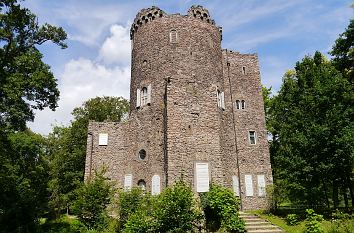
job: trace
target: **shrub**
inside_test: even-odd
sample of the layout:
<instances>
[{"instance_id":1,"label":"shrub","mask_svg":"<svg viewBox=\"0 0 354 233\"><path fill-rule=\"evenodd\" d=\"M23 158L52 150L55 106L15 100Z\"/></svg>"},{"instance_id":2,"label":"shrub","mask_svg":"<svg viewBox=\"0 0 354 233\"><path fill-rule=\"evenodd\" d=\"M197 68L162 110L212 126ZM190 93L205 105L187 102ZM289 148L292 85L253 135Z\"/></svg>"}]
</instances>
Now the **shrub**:
<instances>
[{"instance_id":1,"label":"shrub","mask_svg":"<svg viewBox=\"0 0 354 233\"><path fill-rule=\"evenodd\" d=\"M341 220L347 220L351 218L351 215L347 213L344 213L338 210L335 211L337 212L332 213L332 219Z\"/></svg>"},{"instance_id":2,"label":"shrub","mask_svg":"<svg viewBox=\"0 0 354 233\"><path fill-rule=\"evenodd\" d=\"M286 218L286 221L288 225L293 226L298 224L299 222L299 218L297 214L288 214Z\"/></svg>"},{"instance_id":3,"label":"shrub","mask_svg":"<svg viewBox=\"0 0 354 233\"><path fill-rule=\"evenodd\" d=\"M156 219L157 228L157 232L184 233L192 230L194 227L197 221L201 219L201 213L197 210L196 203L193 197L193 193L190 187L184 183L180 181L173 186L166 188L160 195L157 199L156 207L154 211L154 215Z\"/></svg>"},{"instance_id":4,"label":"shrub","mask_svg":"<svg viewBox=\"0 0 354 233\"><path fill-rule=\"evenodd\" d=\"M157 228L156 220L150 215L149 215L147 211L141 210L139 210L134 213L130 215L125 225L125 227L122 232L123 233L149 233L156 232L156 226Z\"/></svg>"},{"instance_id":5,"label":"shrub","mask_svg":"<svg viewBox=\"0 0 354 233\"><path fill-rule=\"evenodd\" d=\"M124 225L127 221L130 215L134 213L135 213L135 211L139 209L143 199L144 199L144 194L141 188L133 188L129 191L120 191L118 194L118 217L119 221L118 226L119 229L122 229Z\"/></svg>"},{"instance_id":6,"label":"shrub","mask_svg":"<svg viewBox=\"0 0 354 233\"><path fill-rule=\"evenodd\" d=\"M324 233L324 231L321 226L320 222L323 221L323 216L321 215L316 214L313 209L306 209L306 214L307 212L306 218L306 222L305 224L306 228L305 233Z\"/></svg>"},{"instance_id":7,"label":"shrub","mask_svg":"<svg viewBox=\"0 0 354 233\"><path fill-rule=\"evenodd\" d=\"M112 186L109 184L104 176L105 171L103 170L99 172L95 172L94 179L84 184L77 190L76 189L77 199L73 204L73 208L74 212L78 217L80 221L90 228L97 228L107 223L107 219L108 217L106 209L107 205L110 203L110 199L112 192Z\"/></svg>"},{"instance_id":8,"label":"shrub","mask_svg":"<svg viewBox=\"0 0 354 233\"><path fill-rule=\"evenodd\" d=\"M205 215L208 228L213 228L210 230L218 230L215 228L223 228L230 232L245 232L245 226L243 221L238 215L239 205L240 203L238 198L236 198L231 190L224 188L218 185L211 185L210 191L201 195L201 199L202 205Z\"/></svg>"}]
</instances>

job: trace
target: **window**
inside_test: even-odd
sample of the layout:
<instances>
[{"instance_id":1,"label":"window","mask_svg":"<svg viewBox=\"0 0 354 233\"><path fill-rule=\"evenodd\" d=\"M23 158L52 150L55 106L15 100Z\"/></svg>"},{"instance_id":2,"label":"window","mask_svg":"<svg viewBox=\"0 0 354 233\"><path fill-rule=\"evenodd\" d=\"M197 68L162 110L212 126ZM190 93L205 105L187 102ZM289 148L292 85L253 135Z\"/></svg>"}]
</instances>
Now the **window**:
<instances>
[{"instance_id":1,"label":"window","mask_svg":"<svg viewBox=\"0 0 354 233\"><path fill-rule=\"evenodd\" d=\"M145 181L141 179L141 180L138 181L138 186L141 190L145 191L146 189L146 182Z\"/></svg>"},{"instance_id":2,"label":"window","mask_svg":"<svg viewBox=\"0 0 354 233\"><path fill-rule=\"evenodd\" d=\"M225 108L224 94L225 93L220 91L220 90L217 90L217 106L222 109L224 110Z\"/></svg>"},{"instance_id":3,"label":"window","mask_svg":"<svg viewBox=\"0 0 354 233\"><path fill-rule=\"evenodd\" d=\"M208 163L196 163L196 191L199 192L208 192L209 190L209 170Z\"/></svg>"},{"instance_id":4,"label":"window","mask_svg":"<svg viewBox=\"0 0 354 233\"><path fill-rule=\"evenodd\" d=\"M141 89L138 88L137 91L136 107L138 108L145 105L150 105L151 103L151 85L146 86L148 87L144 87Z\"/></svg>"},{"instance_id":5,"label":"window","mask_svg":"<svg viewBox=\"0 0 354 233\"><path fill-rule=\"evenodd\" d=\"M254 131L249 131L249 143L253 145L257 144L256 143L256 132Z\"/></svg>"},{"instance_id":6,"label":"window","mask_svg":"<svg viewBox=\"0 0 354 233\"><path fill-rule=\"evenodd\" d=\"M245 175L245 180L246 192L246 196L253 196L253 186L252 175Z\"/></svg>"},{"instance_id":7,"label":"window","mask_svg":"<svg viewBox=\"0 0 354 233\"><path fill-rule=\"evenodd\" d=\"M241 109L241 104L239 100L236 100L235 106L237 110Z\"/></svg>"},{"instance_id":8,"label":"window","mask_svg":"<svg viewBox=\"0 0 354 233\"><path fill-rule=\"evenodd\" d=\"M170 43L177 43L177 31L174 29L173 28L170 32Z\"/></svg>"},{"instance_id":9,"label":"window","mask_svg":"<svg viewBox=\"0 0 354 233\"><path fill-rule=\"evenodd\" d=\"M132 174L126 174L124 178L124 190L126 191L130 191L132 186Z\"/></svg>"},{"instance_id":10,"label":"window","mask_svg":"<svg viewBox=\"0 0 354 233\"><path fill-rule=\"evenodd\" d=\"M242 69L242 74L246 74L246 67L243 66Z\"/></svg>"},{"instance_id":11,"label":"window","mask_svg":"<svg viewBox=\"0 0 354 233\"><path fill-rule=\"evenodd\" d=\"M143 106L147 104L147 101L148 91L146 87L143 87L141 91L141 106Z\"/></svg>"},{"instance_id":12,"label":"window","mask_svg":"<svg viewBox=\"0 0 354 233\"><path fill-rule=\"evenodd\" d=\"M236 176L232 176L232 183L233 191L235 196L240 196L239 183L238 177Z\"/></svg>"},{"instance_id":13,"label":"window","mask_svg":"<svg viewBox=\"0 0 354 233\"><path fill-rule=\"evenodd\" d=\"M143 149L142 148L139 152L139 157L142 161L143 160L146 158L146 151Z\"/></svg>"},{"instance_id":14,"label":"window","mask_svg":"<svg viewBox=\"0 0 354 233\"><path fill-rule=\"evenodd\" d=\"M241 108L244 109L245 109L245 101L243 99L241 102Z\"/></svg>"},{"instance_id":15,"label":"window","mask_svg":"<svg viewBox=\"0 0 354 233\"><path fill-rule=\"evenodd\" d=\"M160 194L161 190L160 185L160 176L158 175L154 175L152 178L152 184L151 193L152 195L156 195Z\"/></svg>"},{"instance_id":16,"label":"window","mask_svg":"<svg viewBox=\"0 0 354 233\"><path fill-rule=\"evenodd\" d=\"M108 144L108 134L106 133L100 133L99 136L99 146L107 146Z\"/></svg>"},{"instance_id":17,"label":"window","mask_svg":"<svg viewBox=\"0 0 354 233\"><path fill-rule=\"evenodd\" d=\"M266 195L265 184L265 176L263 175L257 175L258 192L258 196L263 197Z\"/></svg>"}]
</instances>

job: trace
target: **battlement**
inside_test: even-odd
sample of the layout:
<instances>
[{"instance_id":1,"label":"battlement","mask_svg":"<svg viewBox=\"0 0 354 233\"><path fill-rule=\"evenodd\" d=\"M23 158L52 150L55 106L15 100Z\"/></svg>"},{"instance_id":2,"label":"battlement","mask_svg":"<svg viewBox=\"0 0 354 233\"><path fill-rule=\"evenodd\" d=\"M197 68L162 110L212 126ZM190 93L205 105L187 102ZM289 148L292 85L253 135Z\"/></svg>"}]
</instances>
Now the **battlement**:
<instances>
[{"instance_id":1,"label":"battlement","mask_svg":"<svg viewBox=\"0 0 354 233\"><path fill-rule=\"evenodd\" d=\"M200 5L193 5L188 11L188 16L189 16L200 19L207 22L212 24L215 25L215 21L210 18L210 15L208 10L202 6Z\"/></svg>"},{"instance_id":2,"label":"battlement","mask_svg":"<svg viewBox=\"0 0 354 233\"><path fill-rule=\"evenodd\" d=\"M150 7L152 8L143 9L137 14L131 27L130 34L130 39L133 39L134 35L134 34L138 29L141 26L147 23L156 19L156 18L160 18L167 15L166 14L166 13L159 8L155 6Z\"/></svg>"},{"instance_id":3,"label":"battlement","mask_svg":"<svg viewBox=\"0 0 354 233\"><path fill-rule=\"evenodd\" d=\"M172 15L167 14L162 10L155 6L150 7L152 8L143 9L137 14L131 27L130 34L131 41L134 37L135 32L138 31L139 27L143 26L145 24L158 18L173 16L180 16L180 14L170 14ZM200 5L193 5L188 11L186 16L189 17L199 19L202 21L215 25L215 21L211 18L208 10L202 6ZM221 35L222 31L221 27L220 26L219 29Z\"/></svg>"}]
</instances>

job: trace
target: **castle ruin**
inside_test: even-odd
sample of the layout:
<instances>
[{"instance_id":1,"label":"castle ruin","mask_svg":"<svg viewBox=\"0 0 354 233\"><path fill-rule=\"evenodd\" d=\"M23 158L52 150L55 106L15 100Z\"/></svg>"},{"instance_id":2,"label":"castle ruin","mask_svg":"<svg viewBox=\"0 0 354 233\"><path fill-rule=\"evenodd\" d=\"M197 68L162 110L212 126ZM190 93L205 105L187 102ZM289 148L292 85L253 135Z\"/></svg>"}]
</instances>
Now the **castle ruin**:
<instances>
[{"instance_id":1,"label":"castle ruin","mask_svg":"<svg viewBox=\"0 0 354 233\"><path fill-rule=\"evenodd\" d=\"M188 183L196 193L208 191L210 183L216 183L232 189L241 199L243 210L264 208L266 204L266 186L272 183L272 176L267 136L258 58L256 54L242 54L221 48L222 31L210 17L208 10L200 6L192 6L186 15L168 14L156 7L141 10L137 15L131 27L132 58L131 71L130 100L131 109L128 120L121 122L90 122L88 133L85 179L89 178L95 169L105 166L109 169L106 175L126 189L139 186L154 195L160 193L163 188L181 179Z\"/></svg>"}]
</instances>

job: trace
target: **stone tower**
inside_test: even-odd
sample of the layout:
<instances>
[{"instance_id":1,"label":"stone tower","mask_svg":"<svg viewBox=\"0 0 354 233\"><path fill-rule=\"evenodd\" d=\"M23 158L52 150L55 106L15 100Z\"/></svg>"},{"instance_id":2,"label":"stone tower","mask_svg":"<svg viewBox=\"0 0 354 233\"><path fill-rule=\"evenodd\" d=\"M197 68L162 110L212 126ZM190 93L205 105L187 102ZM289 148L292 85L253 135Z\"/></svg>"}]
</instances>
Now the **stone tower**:
<instances>
[{"instance_id":1,"label":"stone tower","mask_svg":"<svg viewBox=\"0 0 354 233\"><path fill-rule=\"evenodd\" d=\"M93 170L104 165L108 167L107 176L117 181L120 186L129 189L133 186L139 186L156 195L165 187L181 179L189 183L195 192L208 192L209 184L213 182L233 189L236 195L241 197L243 209L253 209L265 207L265 186L272 183L271 169L268 148L258 60L255 54L241 54L221 49L222 31L210 17L208 10L200 6L192 6L186 15L174 14L170 15L156 7L141 10L137 15L131 28L132 54L132 73L130 91L130 99L131 109L128 120L121 123L99 122L90 122L86 162L85 179L89 178Z\"/></svg>"}]
</instances>

